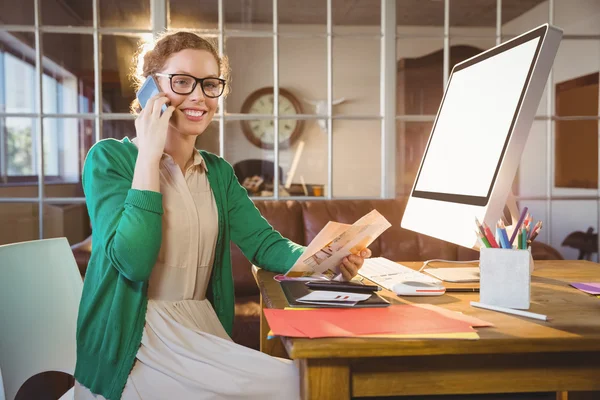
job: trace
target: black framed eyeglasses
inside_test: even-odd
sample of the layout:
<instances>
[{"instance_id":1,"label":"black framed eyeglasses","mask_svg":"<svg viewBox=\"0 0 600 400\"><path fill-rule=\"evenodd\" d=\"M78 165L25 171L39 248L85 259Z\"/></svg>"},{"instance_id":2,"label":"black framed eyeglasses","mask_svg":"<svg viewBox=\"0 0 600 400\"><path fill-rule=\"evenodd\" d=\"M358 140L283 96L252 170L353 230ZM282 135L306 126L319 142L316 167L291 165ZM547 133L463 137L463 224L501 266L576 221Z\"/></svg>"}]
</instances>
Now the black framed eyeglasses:
<instances>
[{"instance_id":1,"label":"black framed eyeglasses","mask_svg":"<svg viewBox=\"0 0 600 400\"><path fill-rule=\"evenodd\" d=\"M165 77L169 77L171 90L176 94L185 95L191 94L195 89L199 82L204 95L210 98L217 98L223 94L226 82L224 79L210 77L208 78L199 78L186 74L173 74L155 73L156 76Z\"/></svg>"}]
</instances>

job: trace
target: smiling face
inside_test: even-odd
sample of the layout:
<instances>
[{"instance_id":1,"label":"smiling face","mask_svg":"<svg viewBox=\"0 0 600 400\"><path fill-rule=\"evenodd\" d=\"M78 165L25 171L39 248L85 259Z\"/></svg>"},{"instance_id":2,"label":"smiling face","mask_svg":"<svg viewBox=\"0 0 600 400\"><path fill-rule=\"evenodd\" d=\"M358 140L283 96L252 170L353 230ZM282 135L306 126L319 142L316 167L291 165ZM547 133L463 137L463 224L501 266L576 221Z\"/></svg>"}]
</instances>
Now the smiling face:
<instances>
[{"instance_id":1,"label":"smiling face","mask_svg":"<svg viewBox=\"0 0 600 400\"><path fill-rule=\"evenodd\" d=\"M166 94L175 110L169 122L170 127L183 135L197 136L204 132L213 118L218 106L218 98L211 98L204 95L199 82L192 93L185 95L176 94L172 89L168 77L157 77L161 90ZM219 69L216 58L207 50L185 49L171 55L166 61L160 72L166 74L186 74L198 78L219 77Z\"/></svg>"}]
</instances>

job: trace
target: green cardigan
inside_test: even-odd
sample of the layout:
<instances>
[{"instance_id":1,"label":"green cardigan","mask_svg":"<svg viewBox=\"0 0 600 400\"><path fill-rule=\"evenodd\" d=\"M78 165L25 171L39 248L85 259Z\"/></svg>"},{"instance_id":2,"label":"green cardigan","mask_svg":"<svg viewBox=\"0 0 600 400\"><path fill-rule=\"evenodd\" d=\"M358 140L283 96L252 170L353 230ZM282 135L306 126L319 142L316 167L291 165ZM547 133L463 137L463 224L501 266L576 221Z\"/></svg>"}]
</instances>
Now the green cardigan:
<instances>
[{"instance_id":1,"label":"green cardigan","mask_svg":"<svg viewBox=\"0 0 600 400\"><path fill-rule=\"evenodd\" d=\"M82 180L92 227L92 252L86 273L77 324L77 362L74 376L79 383L110 400L116 400L120 398L140 345L146 314L148 281L159 252L162 238L162 195L156 192L131 189L138 149L128 138L121 141L110 139L100 141L90 149L85 161ZM271 271L283 273L289 269L303 252L304 248L282 237L260 214L237 179L230 164L218 156L200 150L207 167L208 179L214 195L218 211L218 235L213 268L207 295L226 331L231 334L234 315L234 289L231 264L230 241L235 242L251 262Z\"/></svg>"}]
</instances>

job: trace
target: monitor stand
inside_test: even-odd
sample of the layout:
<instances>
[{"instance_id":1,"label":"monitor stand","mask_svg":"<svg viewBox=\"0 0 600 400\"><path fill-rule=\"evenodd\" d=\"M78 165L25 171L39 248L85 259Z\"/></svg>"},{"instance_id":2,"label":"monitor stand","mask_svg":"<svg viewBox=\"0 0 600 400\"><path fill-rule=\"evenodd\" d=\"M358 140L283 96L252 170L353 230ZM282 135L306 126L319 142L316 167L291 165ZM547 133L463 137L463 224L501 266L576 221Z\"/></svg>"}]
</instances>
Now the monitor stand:
<instances>
[{"instance_id":1,"label":"monitor stand","mask_svg":"<svg viewBox=\"0 0 600 400\"><path fill-rule=\"evenodd\" d=\"M424 269L425 272L445 282L457 283L478 282L479 280L479 266L475 267L451 267L433 268L429 267ZM502 217L507 229L507 233L510 238L520 216L520 214L514 194L510 191L507 198L503 212ZM471 287L468 291L474 290Z\"/></svg>"}]
</instances>

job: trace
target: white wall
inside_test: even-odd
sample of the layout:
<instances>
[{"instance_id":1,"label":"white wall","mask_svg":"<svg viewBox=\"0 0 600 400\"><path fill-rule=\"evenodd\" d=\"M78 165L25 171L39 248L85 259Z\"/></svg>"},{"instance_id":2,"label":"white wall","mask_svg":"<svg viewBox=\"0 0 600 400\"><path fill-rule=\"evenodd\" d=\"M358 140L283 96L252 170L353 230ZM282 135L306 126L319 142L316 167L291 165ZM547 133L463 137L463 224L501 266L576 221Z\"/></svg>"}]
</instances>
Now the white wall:
<instances>
[{"instance_id":1,"label":"white wall","mask_svg":"<svg viewBox=\"0 0 600 400\"><path fill-rule=\"evenodd\" d=\"M578 250L561 246L562 241L570 233L577 230L584 231L591 225L597 232L598 206L595 201L553 201L550 213L545 201L525 201L524 204L530 207L537 218L551 223L551 230L542 231L540 239L558 249L567 258L577 258ZM547 148L550 135L545 121L536 121L532 128L519 171L519 193L524 196L546 196L548 187L547 164ZM600 40L563 39L553 67L554 84L592 73L600 71ZM555 25L563 29L565 35L600 35L600 0L556 0L554 5ZM518 34L548 21L548 13L549 5L546 1L518 18L503 26L503 32L510 34ZM596 190L551 188L552 193L556 195L596 195ZM547 87L538 109L538 115L551 115L554 111L547 109Z\"/></svg>"}]
</instances>

